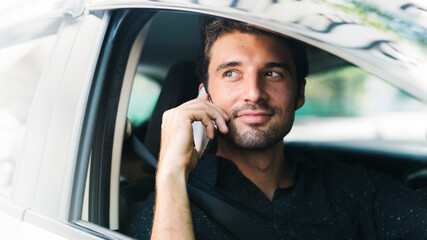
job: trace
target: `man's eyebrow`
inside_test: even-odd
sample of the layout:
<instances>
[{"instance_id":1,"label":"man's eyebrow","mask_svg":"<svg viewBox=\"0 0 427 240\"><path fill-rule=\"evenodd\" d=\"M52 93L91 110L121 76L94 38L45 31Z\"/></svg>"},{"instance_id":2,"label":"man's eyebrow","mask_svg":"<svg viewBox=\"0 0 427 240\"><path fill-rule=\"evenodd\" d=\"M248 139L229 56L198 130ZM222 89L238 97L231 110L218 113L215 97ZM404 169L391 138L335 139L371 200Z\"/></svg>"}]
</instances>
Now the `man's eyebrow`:
<instances>
[{"instance_id":1,"label":"man's eyebrow","mask_svg":"<svg viewBox=\"0 0 427 240\"><path fill-rule=\"evenodd\" d=\"M292 69L289 64L280 62L269 62L264 65L264 68L281 68L289 72L291 72L291 68ZM243 63L239 62L233 61L231 62L223 63L216 68L216 72L218 72L223 69L229 68L230 67L239 66Z\"/></svg>"},{"instance_id":2,"label":"man's eyebrow","mask_svg":"<svg viewBox=\"0 0 427 240\"><path fill-rule=\"evenodd\" d=\"M241 65L241 62L231 61L233 62L228 62L220 65L217 67L216 72L221 71L219 70L225 69L229 67L232 67Z\"/></svg>"},{"instance_id":3,"label":"man's eyebrow","mask_svg":"<svg viewBox=\"0 0 427 240\"><path fill-rule=\"evenodd\" d=\"M269 62L264 65L265 68L281 68L288 71L289 72L291 72L291 68L292 69L289 64L285 63L277 62Z\"/></svg>"}]
</instances>

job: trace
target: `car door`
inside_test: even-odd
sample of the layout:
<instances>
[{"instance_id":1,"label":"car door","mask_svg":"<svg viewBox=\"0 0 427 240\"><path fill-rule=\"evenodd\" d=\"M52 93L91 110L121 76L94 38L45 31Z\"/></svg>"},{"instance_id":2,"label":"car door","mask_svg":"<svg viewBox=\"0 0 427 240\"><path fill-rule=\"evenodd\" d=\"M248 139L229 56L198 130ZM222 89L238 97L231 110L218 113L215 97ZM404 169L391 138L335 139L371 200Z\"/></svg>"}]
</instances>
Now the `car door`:
<instances>
[{"instance_id":1,"label":"car door","mask_svg":"<svg viewBox=\"0 0 427 240\"><path fill-rule=\"evenodd\" d=\"M57 14L52 14L48 16L42 14L32 21L19 21L19 12L11 13L4 10L1 15L0 34L0 139L0 223L0 239L12 239L21 227L22 220L29 205L21 204L25 199L17 196L18 192L22 194L32 192L35 185L31 182L18 191L15 187L14 180L23 168L20 164L21 155L25 150L25 136L31 129L30 125L33 117L32 108L38 98L38 92L44 80L43 75L47 67L59 34L58 33L63 19ZM33 159L36 163L39 156L34 155ZM27 177L31 177L32 173L28 173Z\"/></svg>"},{"instance_id":2,"label":"car door","mask_svg":"<svg viewBox=\"0 0 427 240\"><path fill-rule=\"evenodd\" d=\"M15 146L10 147L10 156L3 161L1 170L10 165L12 173L6 181L6 187L1 186L7 196L1 199L1 218L2 226L0 234L2 239L27 239L32 238L55 239L97 239L96 235L90 235L82 228L77 228L69 222L70 209L74 203L72 195L75 176L74 168L83 116L98 56L108 22L109 16L103 12L96 14L82 14L83 5L67 7L65 1L56 4L30 3L21 8L17 7L8 15L3 15L4 19L9 20L9 25L4 24L0 30L3 57L13 61L3 70L7 77L2 79L2 83L11 88L1 88L12 100L6 99L1 105L1 110L18 119L18 129L9 135L18 138ZM18 13L25 14L21 19L13 19ZM9 49L14 54L7 55ZM7 126L6 131L14 130Z\"/></svg>"},{"instance_id":3,"label":"car door","mask_svg":"<svg viewBox=\"0 0 427 240\"><path fill-rule=\"evenodd\" d=\"M381 41L376 45L365 41L344 45L327 32L335 27L348 24L358 25L352 20L331 15L336 18L328 19L321 11L310 14L302 10L310 4L293 1L282 3L259 1L256 5L251 1L226 1L193 3L193 1L111 1L88 1L87 6L78 1L61 11L58 17L57 35L32 103L22 153L17 161L10 197L0 203L1 213L5 220L10 222L10 230L7 234L15 239L25 239L37 236L49 239L126 239L120 226L121 202L121 169L124 164L125 143L129 128L127 118L133 121L129 113L134 102L132 98L139 73L144 73L151 85L160 85L173 62L161 63L159 67L141 63L148 59L148 63L155 63L157 52L165 48L163 58L175 61L180 59L196 61L197 55L188 54L197 52L197 33L187 38L179 38L189 42L196 38L194 45L173 55L181 45L173 45L177 39L170 35L161 35L174 29L168 20L158 27L160 36L152 42L165 38L168 47L159 46L149 53L148 44L150 27L154 18L162 13L195 16L185 23L190 25L196 22L199 15L205 14L243 21L295 38L342 57L355 64L359 64L384 77L390 77L401 69L406 69L408 62L400 60L411 56L401 56L382 36L376 35ZM404 77L398 74L392 82L424 100L425 85L415 89L418 77L407 84L401 81ZM365 62L358 57L364 47L371 47L373 57ZM386 57L391 72L384 71L374 63ZM293 9L298 11L301 22L295 23L295 19L282 18ZM143 98L140 102L157 101L157 95L151 98ZM313 19L321 19L313 32ZM159 92L156 86L149 90ZM315 9L316 3L309 10Z\"/></svg>"}]
</instances>

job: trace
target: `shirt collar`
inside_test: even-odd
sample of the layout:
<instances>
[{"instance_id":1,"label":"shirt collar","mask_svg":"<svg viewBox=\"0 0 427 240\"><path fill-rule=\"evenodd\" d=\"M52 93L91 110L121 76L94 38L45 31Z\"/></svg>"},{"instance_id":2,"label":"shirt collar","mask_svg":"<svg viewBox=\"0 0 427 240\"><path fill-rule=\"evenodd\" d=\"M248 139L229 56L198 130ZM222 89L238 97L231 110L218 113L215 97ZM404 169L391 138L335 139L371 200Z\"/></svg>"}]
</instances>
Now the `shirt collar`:
<instances>
[{"instance_id":1,"label":"shirt collar","mask_svg":"<svg viewBox=\"0 0 427 240\"><path fill-rule=\"evenodd\" d=\"M196 168L190 175L190 180L195 177L199 181L203 182L211 187L212 187L219 181L218 176L219 171L224 171L225 169L232 172L239 171L236 165L231 161L227 159L211 154L207 154L204 158L200 159L198 164ZM285 155L288 160L292 164L293 168L293 175L292 177L294 185L298 168L303 166L311 168L318 168L319 165L306 156L302 154L287 150L284 151Z\"/></svg>"}]
</instances>

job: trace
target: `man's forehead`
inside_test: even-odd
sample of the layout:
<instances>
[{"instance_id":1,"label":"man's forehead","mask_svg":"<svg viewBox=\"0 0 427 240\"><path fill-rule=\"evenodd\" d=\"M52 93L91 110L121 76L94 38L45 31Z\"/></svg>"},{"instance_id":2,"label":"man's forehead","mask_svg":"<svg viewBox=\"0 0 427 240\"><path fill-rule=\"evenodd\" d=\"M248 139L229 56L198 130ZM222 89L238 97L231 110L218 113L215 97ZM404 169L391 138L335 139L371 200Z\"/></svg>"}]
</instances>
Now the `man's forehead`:
<instances>
[{"instance_id":1,"label":"man's forehead","mask_svg":"<svg viewBox=\"0 0 427 240\"><path fill-rule=\"evenodd\" d=\"M263 56L265 61L261 64L276 63L284 65L294 65L291 52L289 46L281 39L271 34L264 34L246 33L235 31L221 35L213 44L210 53L210 63L216 62L216 65L223 64L234 63L234 65L241 65L245 60L252 61L251 57Z\"/></svg>"},{"instance_id":2,"label":"man's forehead","mask_svg":"<svg viewBox=\"0 0 427 240\"><path fill-rule=\"evenodd\" d=\"M256 32L254 33L244 32L237 30L232 30L234 31L224 33L217 37L213 43L212 42L212 47L219 41L220 41L225 38L234 38L237 40L238 38L242 39L243 38L249 38L265 40L266 39L270 39L270 41L275 41L280 47L289 48L288 44L282 36L271 33L263 32Z\"/></svg>"}]
</instances>

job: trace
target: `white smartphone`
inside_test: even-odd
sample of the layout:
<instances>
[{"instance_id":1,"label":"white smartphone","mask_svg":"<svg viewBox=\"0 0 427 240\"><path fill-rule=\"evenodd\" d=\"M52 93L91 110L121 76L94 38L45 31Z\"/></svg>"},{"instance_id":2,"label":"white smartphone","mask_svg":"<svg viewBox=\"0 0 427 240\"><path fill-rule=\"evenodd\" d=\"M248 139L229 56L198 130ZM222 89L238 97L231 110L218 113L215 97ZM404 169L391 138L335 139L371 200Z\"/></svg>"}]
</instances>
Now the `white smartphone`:
<instances>
[{"instance_id":1,"label":"white smartphone","mask_svg":"<svg viewBox=\"0 0 427 240\"><path fill-rule=\"evenodd\" d=\"M206 133L206 131L204 126L200 121L196 121L192 123L194 139L194 142L196 150L197 150L199 159L203 157L207 151L211 142L211 140L207 138ZM198 98L200 98L206 91L204 87L199 91ZM216 127L215 123L214 121L215 129ZM218 130L215 130L215 134L216 132Z\"/></svg>"}]
</instances>

